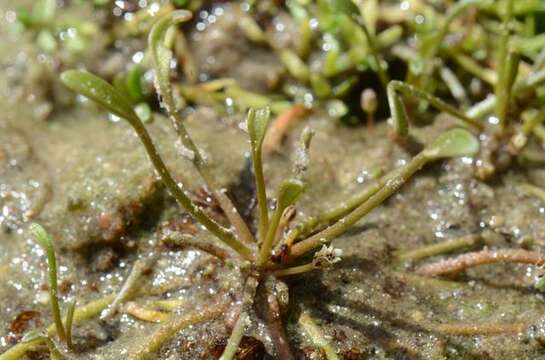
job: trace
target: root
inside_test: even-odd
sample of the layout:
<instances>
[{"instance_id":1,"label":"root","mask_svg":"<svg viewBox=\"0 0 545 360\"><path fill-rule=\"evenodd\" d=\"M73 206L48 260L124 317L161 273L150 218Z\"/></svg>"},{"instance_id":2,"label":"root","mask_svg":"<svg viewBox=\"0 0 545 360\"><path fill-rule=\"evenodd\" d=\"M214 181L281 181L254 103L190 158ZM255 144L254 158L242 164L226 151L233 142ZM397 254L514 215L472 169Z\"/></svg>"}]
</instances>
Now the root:
<instances>
[{"instance_id":1,"label":"root","mask_svg":"<svg viewBox=\"0 0 545 360\"><path fill-rule=\"evenodd\" d=\"M461 255L454 258L442 260L437 262L421 266L416 269L416 273L424 275L435 276L461 272L469 268L487 264L500 263L498 262L521 263L536 265L541 265L545 264L545 257L535 252L519 249L501 249L499 250L484 250L477 252L472 252Z\"/></svg>"}]
</instances>

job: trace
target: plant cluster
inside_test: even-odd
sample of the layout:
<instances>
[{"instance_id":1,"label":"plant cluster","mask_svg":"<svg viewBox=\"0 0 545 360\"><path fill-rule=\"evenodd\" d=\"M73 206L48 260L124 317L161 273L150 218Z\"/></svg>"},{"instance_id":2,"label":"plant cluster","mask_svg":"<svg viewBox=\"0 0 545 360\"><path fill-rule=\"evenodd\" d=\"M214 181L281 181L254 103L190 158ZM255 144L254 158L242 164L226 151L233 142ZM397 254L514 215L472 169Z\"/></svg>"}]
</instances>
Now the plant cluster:
<instances>
[{"instance_id":1,"label":"plant cluster","mask_svg":"<svg viewBox=\"0 0 545 360\"><path fill-rule=\"evenodd\" d=\"M158 176L177 202L215 237L231 250L227 256L237 263L241 274L240 281L243 285L242 309L221 359L232 359L243 335L252 319L250 311L259 293L265 294L268 325L278 356L284 359L293 358L280 321L278 302L271 290L279 278L318 269L327 269L340 260L341 251L326 244L344 233L353 225L392 195L414 174L428 163L439 159L476 154L479 146L475 137L465 130L457 128L445 132L405 165L395 169L342 205L316 217L319 221L307 221L287 232L297 201L304 192L307 180L305 174L308 167L308 151L313 133L308 127L302 133L298 159L294 166L293 175L279 185L275 195L275 206L272 212L268 205L271 198L267 193L262 165L262 148L269 121L269 112L267 108L249 111L246 120L256 184L259 222L257 234L253 234L224 191L215 182L206 161L185 126L174 99L170 77L172 52L166 45L165 39L172 26L188 20L192 15L186 11L175 11L161 19L154 25L149 35L149 50L152 57L156 88L163 107L185 149L184 157L192 162L210 192L214 195L229 221L228 227L218 224L186 195L183 178L174 179L156 148L148 132L127 96L102 79L86 71L68 70L61 75L62 82L72 90L93 100L129 123L140 139ZM219 316L225 309L226 304L190 316L167 321L151 339L131 356L136 359L148 358L165 342L185 326ZM59 306L56 295L56 266L51 242L41 227L33 226L40 241L44 243L49 258L50 282L55 334L70 347L70 331L75 309L71 306L66 322L61 321ZM38 341L50 346L51 354L56 356L58 351L52 345L52 340L46 336L34 336L29 340L34 346ZM211 242L196 245L212 254L226 253ZM302 320L311 335L316 333L316 326L306 316ZM79 313L91 314L90 306L96 311L98 304L92 304L76 310L76 318ZM12 359L8 353L22 349L16 347L0 357L1 360ZM311 255L311 261L305 263L306 255ZM317 343L323 344L324 340L318 336ZM116 302L110 296L109 303Z\"/></svg>"}]
</instances>

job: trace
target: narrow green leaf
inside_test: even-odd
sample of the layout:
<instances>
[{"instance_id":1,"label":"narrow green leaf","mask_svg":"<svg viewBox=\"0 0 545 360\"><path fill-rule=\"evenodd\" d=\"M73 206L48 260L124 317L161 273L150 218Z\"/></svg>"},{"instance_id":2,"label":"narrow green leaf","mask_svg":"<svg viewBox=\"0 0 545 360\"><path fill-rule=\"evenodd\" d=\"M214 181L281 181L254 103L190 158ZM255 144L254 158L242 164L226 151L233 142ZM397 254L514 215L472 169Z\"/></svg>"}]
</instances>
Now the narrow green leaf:
<instances>
[{"instance_id":1,"label":"narrow green leaf","mask_svg":"<svg viewBox=\"0 0 545 360\"><path fill-rule=\"evenodd\" d=\"M164 104L169 112L174 112L174 101L173 101L169 75L172 56L172 51L165 43L165 39L168 29L172 26L191 19L192 13L186 10L176 10L157 21L151 30L148 39L148 43L155 72L155 79L157 91L163 98Z\"/></svg>"},{"instance_id":2,"label":"narrow green leaf","mask_svg":"<svg viewBox=\"0 0 545 360\"><path fill-rule=\"evenodd\" d=\"M394 82L390 82L387 87L387 96L394 128L396 135L401 138L404 138L408 136L408 116L401 98L396 92L395 84Z\"/></svg>"},{"instance_id":3,"label":"narrow green leaf","mask_svg":"<svg viewBox=\"0 0 545 360\"><path fill-rule=\"evenodd\" d=\"M479 150L479 143L477 138L467 130L459 128L454 128L442 134L435 139L433 143L426 147L426 148L423 152L426 158L431 159L448 158L450 157L469 156L476 154Z\"/></svg>"},{"instance_id":4,"label":"narrow green leaf","mask_svg":"<svg viewBox=\"0 0 545 360\"><path fill-rule=\"evenodd\" d=\"M58 336L62 341L66 341L66 336L63 322L61 318L58 297L57 263L52 239L43 227L38 224L34 223L29 226L29 230L31 231L45 251L47 256L50 293L50 299L51 309L54 321Z\"/></svg>"},{"instance_id":5,"label":"narrow green leaf","mask_svg":"<svg viewBox=\"0 0 545 360\"><path fill-rule=\"evenodd\" d=\"M132 106L127 98L116 90L113 86L104 80L86 71L76 70L69 70L62 73L60 77L63 84L73 91L82 95L98 103L114 114L131 121L137 117L133 110Z\"/></svg>"},{"instance_id":6,"label":"narrow green leaf","mask_svg":"<svg viewBox=\"0 0 545 360\"><path fill-rule=\"evenodd\" d=\"M278 208L284 209L289 206L295 203L303 192L305 187L302 181L290 179L283 182L280 186L278 192Z\"/></svg>"},{"instance_id":7,"label":"narrow green leaf","mask_svg":"<svg viewBox=\"0 0 545 360\"><path fill-rule=\"evenodd\" d=\"M268 127L270 116L270 107L266 107L261 109L249 109L247 117L247 127L249 136L251 141L252 151L259 152L261 148Z\"/></svg>"}]
</instances>

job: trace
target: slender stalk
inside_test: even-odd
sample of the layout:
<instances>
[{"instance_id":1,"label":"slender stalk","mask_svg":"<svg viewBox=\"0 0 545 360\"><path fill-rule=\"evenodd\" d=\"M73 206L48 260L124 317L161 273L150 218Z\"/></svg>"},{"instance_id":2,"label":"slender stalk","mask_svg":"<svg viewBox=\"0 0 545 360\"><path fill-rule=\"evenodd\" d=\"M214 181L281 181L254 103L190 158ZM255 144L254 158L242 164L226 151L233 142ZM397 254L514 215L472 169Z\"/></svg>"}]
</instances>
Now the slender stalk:
<instances>
[{"instance_id":1,"label":"slender stalk","mask_svg":"<svg viewBox=\"0 0 545 360\"><path fill-rule=\"evenodd\" d=\"M70 349L73 347L72 336L73 321L75 312L76 305L76 301L75 300L70 303L69 303L66 316L65 315L65 319L64 326L66 331L67 345Z\"/></svg>"},{"instance_id":2,"label":"slender stalk","mask_svg":"<svg viewBox=\"0 0 545 360\"><path fill-rule=\"evenodd\" d=\"M115 315L120 305L130 297L134 293L136 285L139 281L143 271L146 267L147 263L143 260L136 260L126 280L121 289L113 301L107 309L107 310L102 313L101 319L106 319L110 318Z\"/></svg>"},{"instance_id":3,"label":"slender stalk","mask_svg":"<svg viewBox=\"0 0 545 360\"><path fill-rule=\"evenodd\" d=\"M514 335L524 333L528 326L526 323L519 322L517 323L502 323L480 324L439 324L429 325L430 330L445 334L457 336L468 336L491 335L513 334Z\"/></svg>"},{"instance_id":4,"label":"slender stalk","mask_svg":"<svg viewBox=\"0 0 545 360\"><path fill-rule=\"evenodd\" d=\"M437 109L453 116L470 126L477 129L483 129L483 124L473 118L470 117L426 91L421 90L413 86L397 80L393 80L388 85L389 99L390 109L396 125L396 130L402 134L399 135L404 136L403 132L406 132L407 126L406 124L397 124L400 122L407 120L399 116L400 110L396 108L394 98L398 96L397 93L399 92L403 94L413 96L422 100L425 100Z\"/></svg>"},{"instance_id":5,"label":"slender stalk","mask_svg":"<svg viewBox=\"0 0 545 360\"><path fill-rule=\"evenodd\" d=\"M107 295L107 296L89 303L86 305L75 309L72 322L75 325L95 316L108 306L114 300L114 295ZM19 359L29 351L33 350L40 345L39 341L35 342L20 342L10 348L2 354L0 354L0 360L12 360ZM47 329L47 336L53 336L58 331L56 326L53 322Z\"/></svg>"},{"instance_id":6,"label":"slender stalk","mask_svg":"<svg viewBox=\"0 0 545 360\"><path fill-rule=\"evenodd\" d=\"M173 21L172 17L169 15L158 22L151 31L148 42L153 54L152 58L156 76L155 83L156 90L162 101L162 102L181 143L193 154L192 159L194 165L205 182L209 190L211 190L218 201L220 206L235 229L239 237L243 242L250 243L254 242L253 237L247 225L242 218L229 198L219 187L201 154L183 123L183 119L177 110L168 73L165 69L165 62L164 55L167 54L172 58L172 53L164 47L164 43L166 34L166 30ZM179 11L182 16L176 20L178 22L190 19L190 13Z\"/></svg>"},{"instance_id":7,"label":"slender stalk","mask_svg":"<svg viewBox=\"0 0 545 360\"><path fill-rule=\"evenodd\" d=\"M454 239L449 240L436 244L420 247L420 248L404 252L400 252L397 256L398 259L402 261L413 261L420 260L425 258L443 254L453 252L468 247L474 246L481 241L480 235L473 234Z\"/></svg>"},{"instance_id":8,"label":"slender stalk","mask_svg":"<svg viewBox=\"0 0 545 360\"><path fill-rule=\"evenodd\" d=\"M245 312L242 312L239 317L236 323L228 340L227 345L224 350L219 360L232 360L235 356L242 338L250 321L249 315Z\"/></svg>"},{"instance_id":9,"label":"slender stalk","mask_svg":"<svg viewBox=\"0 0 545 360\"><path fill-rule=\"evenodd\" d=\"M190 326L206 321L213 320L222 314L226 308L226 303L222 303L203 310L190 313L183 316L173 318L164 323L157 331L149 336L146 342L141 345L138 349L129 356L129 360L141 360L154 358L155 354L160 348L164 344L182 330Z\"/></svg>"},{"instance_id":10,"label":"slender stalk","mask_svg":"<svg viewBox=\"0 0 545 360\"><path fill-rule=\"evenodd\" d=\"M172 177L154 145L149 134L142 123L134 119L130 122L144 146L150 159L161 179L167 188L184 209L186 210L194 217L209 231L226 244L232 248L242 257L247 260L253 259L253 251L247 247L233 236L233 234L221 226L209 217L186 196L184 192Z\"/></svg>"},{"instance_id":11,"label":"slender stalk","mask_svg":"<svg viewBox=\"0 0 545 360\"><path fill-rule=\"evenodd\" d=\"M56 330L58 336L61 341L66 342L67 338L61 316L58 297L57 270L57 266L55 253L52 240L43 227L37 224L32 224L30 228L34 235L36 237L46 253L47 257L50 292L50 299L51 309Z\"/></svg>"},{"instance_id":12,"label":"slender stalk","mask_svg":"<svg viewBox=\"0 0 545 360\"><path fill-rule=\"evenodd\" d=\"M187 247L194 248L207 253L220 259L224 260L229 258L230 256L229 252L225 249L218 246L212 243L207 239L195 238L195 236L179 233L181 232L171 232L167 234L161 241L165 243L170 244L181 247Z\"/></svg>"},{"instance_id":13,"label":"slender stalk","mask_svg":"<svg viewBox=\"0 0 545 360\"><path fill-rule=\"evenodd\" d=\"M306 264L292 267L286 268L280 270L274 271L274 275L278 277L294 275L303 273L311 271L316 269L316 268L313 262L311 262Z\"/></svg>"},{"instance_id":14,"label":"slender stalk","mask_svg":"<svg viewBox=\"0 0 545 360\"><path fill-rule=\"evenodd\" d=\"M389 177L393 176L396 173L393 171L365 187L360 193L337 206L321 214L306 219L298 225L287 234L285 242L288 247L290 247L295 243L298 238L306 236L316 230L328 225L332 222L336 221L350 212L369 199L373 195L383 187Z\"/></svg>"},{"instance_id":15,"label":"slender stalk","mask_svg":"<svg viewBox=\"0 0 545 360\"><path fill-rule=\"evenodd\" d=\"M77 325L85 321L98 315L102 311L114 300L115 296L114 294L110 294L89 303L83 306L77 307L74 312L72 323L73 325ZM47 329L47 336L53 336L56 332L56 328L54 324L51 324Z\"/></svg>"},{"instance_id":16,"label":"slender stalk","mask_svg":"<svg viewBox=\"0 0 545 360\"><path fill-rule=\"evenodd\" d=\"M532 264L537 266L545 264L545 256L538 253L520 249L501 249L497 250L485 250L463 254L454 258L442 260L434 263L424 265L417 268L416 271L419 274L433 276L437 276L461 272L469 268L483 265L503 262Z\"/></svg>"},{"instance_id":17,"label":"slender stalk","mask_svg":"<svg viewBox=\"0 0 545 360\"><path fill-rule=\"evenodd\" d=\"M241 340L245 332L251 321L248 313L249 313L254 302L256 290L258 285L258 281L255 277L251 276L247 279L243 292L243 296L241 310L239 317L235 325L222 355L221 354L220 360L231 360L234 358L239 346Z\"/></svg>"},{"instance_id":18,"label":"slender stalk","mask_svg":"<svg viewBox=\"0 0 545 360\"><path fill-rule=\"evenodd\" d=\"M282 214L285 209L280 207L277 203L277 207L274 212L264 240L261 246L258 259L257 266L264 266L268 262L272 247L275 235L282 216Z\"/></svg>"},{"instance_id":19,"label":"slender stalk","mask_svg":"<svg viewBox=\"0 0 545 360\"><path fill-rule=\"evenodd\" d=\"M19 360L23 358L27 352L34 351L38 349L44 343L39 339L29 342L21 342L13 346L6 351L0 355L0 360Z\"/></svg>"},{"instance_id":20,"label":"slender stalk","mask_svg":"<svg viewBox=\"0 0 545 360\"><path fill-rule=\"evenodd\" d=\"M429 161L425 154L421 153L416 156L394 176L388 180L384 186L366 201L359 206L347 215L334 224L314 235L296 244L291 248L290 257L292 259L301 256L324 243L329 241L345 232L354 224L378 206L385 200L399 189L411 176Z\"/></svg>"},{"instance_id":21,"label":"slender stalk","mask_svg":"<svg viewBox=\"0 0 545 360\"><path fill-rule=\"evenodd\" d=\"M265 182L264 177L262 159L262 146L257 146L253 152L252 150L252 160L255 178L257 200L258 204L259 212L259 217L258 234L262 241L263 241L269 227L269 220L268 205Z\"/></svg>"},{"instance_id":22,"label":"slender stalk","mask_svg":"<svg viewBox=\"0 0 545 360\"><path fill-rule=\"evenodd\" d=\"M332 347L322 334L321 330L308 313L303 311L300 316L298 321L310 338L313 344L323 349L325 353L328 360L340 360L340 358Z\"/></svg>"},{"instance_id":23,"label":"slender stalk","mask_svg":"<svg viewBox=\"0 0 545 360\"><path fill-rule=\"evenodd\" d=\"M532 73L527 78L515 82L513 87L512 96L516 98L522 96L529 91L534 90L545 83L545 69ZM489 95L486 99L474 105L465 112L465 115L471 118L481 118L493 111L497 104L497 97L494 95Z\"/></svg>"},{"instance_id":24,"label":"slender stalk","mask_svg":"<svg viewBox=\"0 0 545 360\"><path fill-rule=\"evenodd\" d=\"M506 127L510 99L511 87L508 83L509 79L509 74L510 60L509 49L510 31L509 27L513 16L513 0L505 0L506 9L503 18L503 28L499 43L499 47L497 55L497 69L498 73L497 78L498 80L494 89L497 100L496 107L496 113L501 127L504 128Z\"/></svg>"}]
</instances>

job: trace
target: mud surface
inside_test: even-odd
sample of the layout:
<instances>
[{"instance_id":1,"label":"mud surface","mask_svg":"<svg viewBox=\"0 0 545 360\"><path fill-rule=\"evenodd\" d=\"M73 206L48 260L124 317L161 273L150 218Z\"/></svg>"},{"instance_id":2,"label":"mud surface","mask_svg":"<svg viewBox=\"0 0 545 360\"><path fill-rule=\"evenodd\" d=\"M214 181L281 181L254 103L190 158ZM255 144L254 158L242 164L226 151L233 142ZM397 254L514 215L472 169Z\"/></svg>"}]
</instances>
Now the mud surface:
<instances>
[{"instance_id":1,"label":"mud surface","mask_svg":"<svg viewBox=\"0 0 545 360\"><path fill-rule=\"evenodd\" d=\"M166 232L174 230L206 239L210 237L177 206L156 178L143 149L128 125L112 118L84 100L56 109L46 121L41 118L42 99L25 85L25 74L41 63L30 44L32 40L6 31L14 4L0 0L0 108L0 300L0 352L14 344L27 329L51 323L44 253L26 230L30 222L41 222L54 237L58 255L61 294L64 303L75 298L80 305L118 291L137 258L148 262L142 293L132 300L143 307L157 300L177 300L176 313L184 314L225 301L233 301L241 289L237 269L202 252L167 245L162 241ZM533 286L541 270L528 265L490 265L472 269L451 279L432 279L413 274L413 264L398 263L394 253L471 234L485 233L485 247L528 247L537 251L545 251L545 203L520 191L521 182L544 180L545 168L513 169L487 184L473 178L471 158L435 163L421 172L400 191L333 244L343 250L343 261L329 271L289 277L290 311L286 318L289 339L310 358L312 346L296 323L296 314L303 309L310 311L335 349L346 359L532 359L545 357L538 335L545 330L539 322L545 312L545 299ZM289 133L281 152L266 156L265 173L270 194L291 169L291 154L303 125L310 125L316 132L311 152L310 185L298 208L298 220L330 207L349 197L382 173L409 160L411 154L391 142L384 122L371 131L364 127L347 128L319 109ZM224 115L206 107L196 107L187 119L189 129L208 156L218 182L229 189L239 188L239 207L251 215L251 182L247 181L248 149L247 135L238 127L243 115ZM281 74L276 57L262 49L254 51L235 37L224 39L233 20L226 15L190 41L205 37L210 47L193 50L210 77L231 76L253 90L265 91ZM137 319L124 307L109 320L92 319L74 328L77 359L121 359L140 345L159 325ZM228 334L223 319L185 329L163 348L157 358L208 359L220 355ZM183 178L192 197L201 199L205 210L221 220L190 163L176 151L174 135L167 120L159 115L147 126L175 177ZM433 329L435 325L449 323L485 324L519 322L528 323L528 331L514 335L450 336ZM443 123L416 131L424 143L447 126ZM258 359L271 346L263 338L252 350Z\"/></svg>"}]
</instances>

